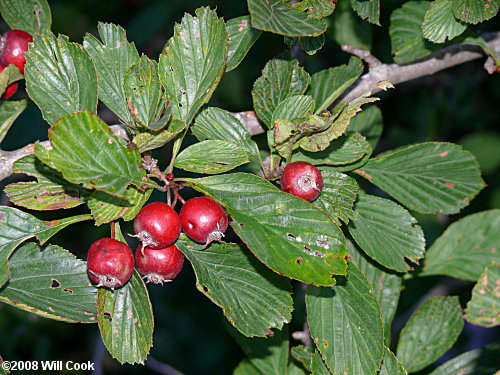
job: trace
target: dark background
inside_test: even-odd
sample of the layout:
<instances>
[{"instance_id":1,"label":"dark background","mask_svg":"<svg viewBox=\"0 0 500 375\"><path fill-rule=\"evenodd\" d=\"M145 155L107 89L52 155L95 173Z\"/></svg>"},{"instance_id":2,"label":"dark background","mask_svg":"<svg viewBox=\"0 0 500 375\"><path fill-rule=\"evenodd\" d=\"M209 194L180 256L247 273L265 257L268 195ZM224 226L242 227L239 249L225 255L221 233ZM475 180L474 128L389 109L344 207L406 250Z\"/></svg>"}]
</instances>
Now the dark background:
<instances>
[{"instance_id":1,"label":"dark background","mask_svg":"<svg viewBox=\"0 0 500 375\"><path fill-rule=\"evenodd\" d=\"M452 222L468 214L492 208L500 208L499 172L500 158L499 112L500 104L500 74L488 75L482 67L484 60L477 60L422 79L399 85L389 93L384 93L379 103L384 117L384 132L375 153L406 144L435 140L459 143L475 154L482 168L487 186L460 214L451 216L413 214L423 227L429 245ZM242 353L225 329L224 318L219 308L195 289L195 277L188 262L175 281L162 287L149 285L155 316L154 345L150 354L157 360L171 365L187 374L230 374L242 357ZM225 19L247 14L246 1L87 0L49 1L52 11L54 32L68 35L72 41L81 43L85 32L96 34L98 21L116 23L126 28L129 40L134 42L140 51L155 59L172 33L174 22L180 22L184 12L194 13L196 7L210 5ZM141 366L121 366L107 354L101 343L97 325L69 324L45 319L0 303L0 355L7 360L71 360L79 362L101 360L102 369L108 374L141 373L147 371ZM251 110L251 87L266 62L286 50L282 37L265 32L239 67L224 76L209 104L233 111ZM393 328L396 335L420 301L436 294L459 295L464 306L470 295L473 283L443 277L406 280ZM47 139L48 126L43 120L37 107L32 103L15 123L0 147L5 150L13 150L40 139ZM90 244L98 238L109 235L109 226L95 227L89 222L74 225L56 236L51 242L61 245L83 258ZM343 53L327 33L326 46L312 57L305 57L304 66L310 73L348 62L349 55ZM374 54L384 62L391 62L390 45L387 32L390 11L402 2L395 0L385 0L382 5L382 27L372 26ZM467 324L449 357L498 339L498 330L481 328ZM46 220L81 213L82 207L65 212L33 213L38 217ZM301 328L302 307L299 302L292 330ZM498 30L498 23L494 19L479 26L484 31ZM100 107L99 113L109 124L117 121L108 110ZM375 195L381 193L363 182L363 186ZM152 200L164 200L163 195L155 193ZM0 181L0 189L14 180ZM0 26L2 33L8 29L2 20ZM21 87L16 99L25 96ZM2 204L8 203L2 191ZM123 227L130 232L130 223Z\"/></svg>"}]
</instances>

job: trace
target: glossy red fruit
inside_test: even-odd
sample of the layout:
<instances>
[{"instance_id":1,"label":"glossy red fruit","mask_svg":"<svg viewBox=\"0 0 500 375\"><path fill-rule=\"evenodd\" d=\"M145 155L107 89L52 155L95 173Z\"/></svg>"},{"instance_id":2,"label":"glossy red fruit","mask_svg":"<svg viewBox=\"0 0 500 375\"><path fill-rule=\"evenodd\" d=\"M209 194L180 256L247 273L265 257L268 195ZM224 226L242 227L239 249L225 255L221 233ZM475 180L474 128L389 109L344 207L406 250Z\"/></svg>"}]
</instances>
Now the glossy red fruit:
<instances>
[{"instance_id":1,"label":"glossy red fruit","mask_svg":"<svg viewBox=\"0 0 500 375\"><path fill-rule=\"evenodd\" d=\"M28 49L28 44L34 40L30 34L20 30L9 30L3 34L0 40L0 64L5 67L11 64L13 64L18 67L21 73L24 74L24 69L26 61L25 57L25 53Z\"/></svg>"},{"instance_id":2,"label":"glossy red fruit","mask_svg":"<svg viewBox=\"0 0 500 375\"><path fill-rule=\"evenodd\" d=\"M183 231L193 240L207 245L213 241L220 241L223 236L228 226L228 220L227 215L223 208L216 202L206 197L197 197L189 200L182 206L180 213L180 217Z\"/></svg>"},{"instance_id":3,"label":"glossy red fruit","mask_svg":"<svg viewBox=\"0 0 500 375\"><path fill-rule=\"evenodd\" d=\"M135 258L136 267L144 276L147 282L152 282L156 284L170 281L178 275L182 268L184 260L184 254L174 245L159 249L153 249L149 247L145 247L141 252L142 245L139 245L136 251Z\"/></svg>"},{"instance_id":4,"label":"glossy red fruit","mask_svg":"<svg viewBox=\"0 0 500 375\"><path fill-rule=\"evenodd\" d=\"M123 242L110 238L102 238L92 244L88 252L87 263L88 273L90 278L98 287L103 286L113 289L124 285L131 278L134 268L134 258L132 250Z\"/></svg>"},{"instance_id":5,"label":"glossy red fruit","mask_svg":"<svg viewBox=\"0 0 500 375\"><path fill-rule=\"evenodd\" d=\"M137 238L142 242L143 246L147 246L153 249L160 249L168 246L174 243L180 235L181 228L181 224L179 216L174 209L165 203L161 202L154 202L143 207L134 220L134 228Z\"/></svg>"},{"instance_id":6,"label":"glossy red fruit","mask_svg":"<svg viewBox=\"0 0 500 375\"><path fill-rule=\"evenodd\" d=\"M293 195L311 202L315 200L321 193L323 186L323 180L321 172L313 165L307 162L299 161L297 162L289 163L284 169L281 179L282 190Z\"/></svg>"},{"instance_id":7,"label":"glossy red fruit","mask_svg":"<svg viewBox=\"0 0 500 375\"><path fill-rule=\"evenodd\" d=\"M8 99L14 95L18 88L18 82L14 82L7 86L4 92L0 98L1 99ZM1 66L0 67L0 73L6 68L2 66Z\"/></svg>"}]
</instances>

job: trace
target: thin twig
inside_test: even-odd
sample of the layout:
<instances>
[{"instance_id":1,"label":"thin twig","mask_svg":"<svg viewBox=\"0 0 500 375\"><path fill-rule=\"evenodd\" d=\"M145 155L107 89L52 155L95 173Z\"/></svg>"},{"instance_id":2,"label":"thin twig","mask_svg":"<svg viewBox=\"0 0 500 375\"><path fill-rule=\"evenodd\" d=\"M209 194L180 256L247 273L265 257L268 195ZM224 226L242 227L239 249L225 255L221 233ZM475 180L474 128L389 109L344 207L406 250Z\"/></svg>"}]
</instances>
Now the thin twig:
<instances>
[{"instance_id":1,"label":"thin twig","mask_svg":"<svg viewBox=\"0 0 500 375\"><path fill-rule=\"evenodd\" d=\"M381 65L381 61L373 55L372 55L370 51L350 45L342 45L341 48L344 51L354 55L360 58L365 61L368 65L370 69L372 69L380 65Z\"/></svg>"},{"instance_id":2,"label":"thin twig","mask_svg":"<svg viewBox=\"0 0 500 375\"><path fill-rule=\"evenodd\" d=\"M167 364L161 362L157 360L153 357L149 356L147 360L145 362L146 367L147 367L158 373L165 375L183 375L183 373L177 370L171 366Z\"/></svg>"}]
</instances>

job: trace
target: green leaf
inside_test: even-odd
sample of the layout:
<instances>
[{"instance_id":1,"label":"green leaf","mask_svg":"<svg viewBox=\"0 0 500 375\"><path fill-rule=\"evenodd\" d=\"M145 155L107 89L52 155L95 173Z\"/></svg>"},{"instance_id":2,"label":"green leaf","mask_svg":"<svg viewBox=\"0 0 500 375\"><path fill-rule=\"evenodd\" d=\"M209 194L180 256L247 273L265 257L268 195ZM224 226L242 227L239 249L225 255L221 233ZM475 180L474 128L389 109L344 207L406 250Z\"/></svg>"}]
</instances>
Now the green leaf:
<instances>
[{"instance_id":1,"label":"green leaf","mask_svg":"<svg viewBox=\"0 0 500 375\"><path fill-rule=\"evenodd\" d=\"M275 33L287 36L317 36L321 34L326 30L326 26L325 22L319 19L311 17L305 12L299 11L282 0L247 0L249 12L251 16L252 26L258 29Z\"/></svg>"},{"instance_id":2,"label":"green leaf","mask_svg":"<svg viewBox=\"0 0 500 375\"><path fill-rule=\"evenodd\" d=\"M160 57L159 75L166 92L167 99L173 102L173 117L184 121L189 125L202 105L208 102L220 79L225 70L225 64L228 51L227 41L228 37L224 22L215 12L206 7L196 9L196 17L186 13L180 24L175 24L174 35L167 44L164 51Z\"/></svg>"},{"instance_id":3,"label":"green leaf","mask_svg":"<svg viewBox=\"0 0 500 375\"><path fill-rule=\"evenodd\" d=\"M452 7L454 16L458 19L471 24L476 24L492 18L497 15L500 5L500 0L452 0Z\"/></svg>"},{"instance_id":4,"label":"green leaf","mask_svg":"<svg viewBox=\"0 0 500 375\"><path fill-rule=\"evenodd\" d=\"M50 33L52 19L50 7L46 0L2 0L0 3L0 12L2 17L12 30L21 30L29 33L33 35L37 33L44 34Z\"/></svg>"},{"instance_id":5,"label":"green leaf","mask_svg":"<svg viewBox=\"0 0 500 375\"><path fill-rule=\"evenodd\" d=\"M337 44L342 45L350 45L370 51L372 46L372 25L360 19L353 11L348 1L339 1L331 20L331 27L329 27L327 31Z\"/></svg>"},{"instance_id":6,"label":"green leaf","mask_svg":"<svg viewBox=\"0 0 500 375\"><path fill-rule=\"evenodd\" d=\"M330 165L335 166L349 164L353 163L361 159L366 155L371 155L371 149L365 138L357 132L349 132L332 141L328 147L325 150L317 152L310 152L301 150L293 154L292 161L305 161L315 165Z\"/></svg>"},{"instance_id":7,"label":"green leaf","mask_svg":"<svg viewBox=\"0 0 500 375\"><path fill-rule=\"evenodd\" d=\"M19 101L8 101L2 100L0 103L0 142L4 139L6 135L13 123L17 118L26 108L28 104L28 100L24 99Z\"/></svg>"},{"instance_id":8,"label":"green leaf","mask_svg":"<svg viewBox=\"0 0 500 375\"><path fill-rule=\"evenodd\" d=\"M126 190L127 201L101 191L94 191L87 203L97 226L117 220L121 218L125 221L133 220L137 214L149 198L153 190L148 188L146 191L141 191L130 185Z\"/></svg>"},{"instance_id":9,"label":"green leaf","mask_svg":"<svg viewBox=\"0 0 500 375\"><path fill-rule=\"evenodd\" d=\"M402 147L388 151L372 159L356 172L361 175L396 199L408 208L421 213L436 213L453 214L458 212L467 205L484 186L477 161L471 153L463 150L461 146L449 143L427 142Z\"/></svg>"},{"instance_id":10,"label":"green leaf","mask_svg":"<svg viewBox=\"0 0 500 375\"><path fill-rule=\"evenodd\" d=\"M355 218L355 213L353 210L353 206L359 191L359 187L354 178L341 173L320 169L323 177L323 188L319 197L314 201L314 205L321 209L325 212L338 223L339 218L346 224Z\"/></svg>"},{"instance_id":11,"label":"green leaf","mask_svg":"<svg viewBox=\"0 0 500 375\"><path fill-rule=\"evenodd\" d=\"M172 140L186 128L187 124L183 121L175 119L172 119L169 123L168 130L163 129L157 132L143 132L138 134L133 138L133 142L138 148L140 153L162 147L167 143Z\"/></svg>"},{"instance_id":12,"label":"green leaf","mask_svg":"<svg viewBox=\"0 0 500 375\"><path fill-rule=\"evenodd\" d=\"M113 291L102 287L98 290L97 303L97 320L104 344L112 356L121 363L140 363L146 360L152 346L153 322L152 307L146 287L137 271L135 271L131 279L122 287Z\"/></svg>"},{"instance_id":13,"label":"green leaf","mask_svg":"<svg viewBox=\"0 0 500 375\"><path fill-rule=\"evenodd\" d=\"M105 191L113 195L122 196L126 195L126 188L131 183L139 187L144 183L143 178L145 172L139 168L141 158L138 150L126 147L126 142L121 138L113 134L109 127L97 116L88 112L79 112L63 117L53 125L49 131L49 137L52 147L50 151L39 144L35 146L36 156L49 166L61 172L66 180L75 183L82 183L85 187Z\"/></svg>"},{"instance_id":14,"label":"green leaf","mask_svg":"<svg viewBox=\"0 0 500 375\"><path fill-rule=\"evenodd\" d=\"M448 361L437 368L431 373L428 375L485 375L498 374L498 370L500 367L500 359L498 355L500 348L500 343L494 343L477 349L466 352Z\"/></svg>"},{"instance_id":15,"label":"green leaf","mask_svg":"<svg viewBox=\"0 0 500 375\"><path fill-rule=\"evenodd\" d=\"M371 23L381 26L379 21L380 13L380 0L372 0L368 1L360 0L351 0L351 4L353 8L356 12L361 18L366 20Z\"/></svg>"},{"instance_id":16,"label":"green leaf","mask_svg":"<svg viewBox=\"0 0 500 375\"><path fill-rule=\"evenodd\" d=\"M336 110L342 110L338 116L332 116L333 123L325 130L311 135L301 140L300 147L307 151L315 152L324 150L330 145L331 141L341 136L345 132L349 125L352 117L361 111L361 107L365 104L371 103L380 99L377 97L370 97L372 90L370 90L347 104L339 105ZM379 81L373 89L378 88L385 90L388 88L393 88L392 84L387 81Z\"/></svg>"},{"instance_id":17,"label":"green leaf","mask_svg":"<svg viewBox=\"0 0 500 375\"><path fill-rule=\"evenodd\" d=\"M90 34L85 35L83 46L91 57L95 65L98 77L98 95L100 100L113 112L127 124L133 124L134 122L129 110L124 87L124 81L128 69L139 61L139 55L133 43L129 43L127 39L125 30L121 27L113 24L103 23L98 23L98 30L102 43L97 38Z\"/></svg>"},{"instance_id":18,"label":"green leaf","mask_svg":"<svg viewBox=\"0 0 500 375\"><path fill-rule=\"evenodd\" d=\"M498 229L500 225L500 210L490 210L467 216L449 226L446 230L432 245L427 251L423 271L419 275L425 276L432 275L445 275L466 280L477 281L486 266L498 260L498 250L500 246L500 235Z\"/></svg>"},{"instance_id":19,"label":"green leaf","mask_svg":"<svg viewBox=\"0 0 500 375\"><path fill-rule=\"evenodd\" d=\"M307 202L290 194L281 192L272 184L258 176L241 173L234 173L197 179L185 179L195 189L211 196L224 205L233 219L232 226L235 232L260 260L276 272L305 283L319 285L332 285L336 282L334 276L346 273L346 245L344 236L337 225L325 214Z\"/></svg>"},{"instance_id":20,"label":"green leaf","mask_svg":"<svg viewBox=\"0 0 500 375\"><path fill-rule=\"evenodd\" d=\"M452 0L436 0L431 3L429 10L426 13L422 27L423 27L423 37L435 43L445 43L447 39L450 40L461 34L467 29L467 25L456 19L453 14L453 4Z\"/></svg>"},{"instance_id":21,"label":"green leaf","mask_svg":"<svg viewBox=\"0 0 500 375\"><path fill-rule=\"evenodd\" d=\"M297 95L288 98L279 103L272 115L272 123L274 123L278 120L287 120L291 122L295 125L300 125L300 122L306 119L313 114L315 104L313 98L307 95Z\"/></svg>"},{"instance_id":22,"label":"green leaf","mask_svg":"<svg viewBox=\"0 0 500 375\"><path fill-rule=\"evenodd\" d=\"M404 368L399 362L395 355L392 353L388 347L384 347L384 358L379 375L407 375L407 371Z\"/></svg>"},{"instance_id":23,"label":"green leaf","mask_svg":"<svg viewBox=\"0 0 500 375\"><path fill-rule=\"evenodd\" d=\"M224 243L219 244L213 243L206 249L182 237L177 243L178 248L182 251L193 267L197 278L197 288L217 305L221 307L229 322L235 326L245 336L258 336L265 337L271 328L282 328L283 324L291 320L291 313L293 309L293 302L291 296L291 287L289 281L273 273L254 258L243 245Z\"/></svg>"},{"instance_id":24,"label":"green leaf","mask_svg":"<svg viewBox=\"0 0 500 375\"><path fill-rule=\"evenodd\" d=\"M256 367L252 365L252 364L248 358L244 358L239 364L236 368L233 373L233 375L263 375Z\"/></svg>"},{"instance_id":25,"label":"green leaf","mask_svg":"<svg viewBox=\"0 0 500 375\"><path fill-rule=\"evenodd\" d=\"M306 370L301 367L298 366L293 362L289 364L287 371L287 375L310 375L310 373L306 372Z\"/></svg>"},{"instance_id":26,"label":"green leaf","mask_svg":"<svg viewBox=\"0 0 500 375\"><path fill-rule=\"evenodd\" d=\"M291 354L293 358L301 363L306 369L310 371L312 355L314 351L314 348L310 346L298 345L300 346L295 346L291 348Z\"/></svg>"},{"instance_id":27,"label":"green leaf","mask_svg":"<svg viewBox=\"0 0 500 375\"><path fill-rule=\"evenodd\" d=\"M360 112L354 116L351 120L348 130L354 132L358 132L366 138L370 145L373 150L378 143L383 130L382 114L379 108L375 105L369 105Z\"/></svg>"},{"instance_id":28,"label":"green leaf","mask_svg":"<svg viewBox=\"0 0 500 375\"><path fill-rule=\"evenodd\" d=\"M282 330L267 331L270 337L262 338L247 338L234 329L230 329L229 332L236 340L242 349L251 364L263 374L268 375L281 375L286 374L288 361L289 351L288 330L285 328Z\"/></svg>"},{"instance_id":29,"label":"green leaf","mask_svg":"<svg viewBox=\"0 0 500 375\"><path fill-rule=\"evenodd\" d=\"M383 328L380 308L370 283L356 265L349 263L349 270L345 282L329 288L307 287L306 302L309 327L314 341L328 367L333 374L375 374L379 368L383 357Z\"/></svg>"},{"instance_id":30,"label":"green leaf","mask_svg":"<svg viewBox=\"0 0 500 375\"><path fill-rule=\"evenodd\" d=\"M392 52L396 63L402 64L416 60L425 57L435 50L438 46L434 45L430 42L426 41L423 36L422 26L427 11L431 5L431 1L407 1L402 7L397 9L392 12L390 20L390 26L389 33L391 38Z\"/></svg>"},{"instance_id":31,"label":"green leaf","mask_svg":"<svg viewBox=\"0 0 500 375\"><path fill-rule=\"evenodd\" d=\"M158 64L154 61L143 55L136 64L132 65L125 74L124 83L124 89L130 113L137 126L145 127L149 129L155 125L155 121L160 117L162 110L162 91L160 81L158 77ZM153 128L152 130L156 131L162 129ZM162 122L163 127L167 122Z\"/></svg>"},{"instance_id":32,"label":"green leaf","mask_svg":"<svg viewBox=\"0 0 500 375\"><path fill-rule=\"evenodd\" d=\"M56 184L46 181L41 182L33 181L28 182L20 182L11 184L5 187L5 191L11 202L19 206L34 210L39 210L43 211L48 210L69 209L80 205L84 203L84 199L80 196L80 189L70 190L61 185ZM71 185L67 184L68 188Z\"/></svg>"},{"instance_id":33,"label":"green leaf","mask_svg":"<svg viewBox=\"0 0 500 375\"><path fill-rule=\"evenodd\" d=\"M495 262L487 267L480 277L472 292L472 297L467 306L466 313L464 318L471 323L485 327L492 327L500 325L500 303L499 299L500 295L498 285L500 281L500 263Z\"/></svg>"},{"instance_id":34,"label":"green leaf","mask_svg":"<svg viewBox=\"0 0 500 375\"><path fill-rule=\"evenodd\" d=\"M204 110L197 116L194 124L192 130L197 139L201 141L210 140L223 140L235 143L244 148L251 160L260 160L258 145L251 139L251 136L246 127L234 116L230 113L222 109L214 107L211 107Z\"/></svg>"},{"instance_id":35,"label":"green leaf","mask_svg":"<svg viewBox=\"0 0 500 375\"><path fill-rule=\"evenodd\" d=\"M187 171L206 174L216 174L225 172L235 168L238 166L249 162L248 156L244 148L235 143L221 140L208 140L196 143L186 148L176 157L174 166Z\"/></svg>"},{"instance_id":36,"label":"green leaf","mask_svg":"<svg viewBox=\"0 0 500 375\"><path fill-rule=\"evenodd\" d=\"M354 208L356 216L351 222L348 227L350 233L363 251L378 263L388 268L401 272L406 272L410 270L410 266L404 259L416 262L423 257L425 249L425 238L421 228L407 210L390 200L362 193L358 198Z\"/></svg>"},{"instance_id":37,"label":"green leaf","mask_svg":"<svg viewBox=\"0 0 500 375\"><path fill-rule=\"evenodd\" d=\"M273 59L268 62L264 68L261 75L254 83L252 91L252 95L254 108L259 118L267 125L269 129L273 128L272 116L279 104L287 98L297 95L302 95L305 91L310 81L310 77L304 69L298 65L296 60L289 61L277 59Z\"/></svg>"},{"instance_id":38,"label":"green leaf","mask_svg":"<svg viewBox=\"0 0 500 375\"><path fill-rule=\"evenodd\" d=\"M442 356L454 343L463 329L462 309L461 309L458 297L445 297L439 296L430 298L426 301L415 311L401 331L397 348L397 357L406 369L410 372L416 372L428 366Z\"/></svg>"},{"instance_id":39,"label":"green leaf","mask_svg":"<svg viewBox=\"0 0 500 375\"><path fill-rule=\"evenodd\" d=\"M25 74L27 91L30 97L38 106L41 110L44 118L49 124L53 124L60 116L79 111L87 110L91 112L97 112L97 78L94 66L89 56L80 44L70 43L67 36L61 35L57 38L52 34L47 35L34 35L33 43L25 54L26 58Z\"/></svg>"},{"instance_id":40,"label":"green leaf","mask_svg":"<svg viewBox=\"0 0 500 375\"><path fill-rule=\"evenodd\" d=\"M67 182L59 172L49 167L36 158L35 155L31 154L17 160L13 166L13 171L17 173L24 173L31 176L36 177L37 181L23 182L14 183L6 186L5 191L13 203L20 206L35 210L52 210L72 208L84 203L89 192L78 185Z\"/></svg>"},{"instance_id":41,"label":"green leaf","mask_svg":"<svg viewBox=\"0 0 500 375\"><path fill-rule=\"evenodd\" d=\"M231 19L226 22L226 29L228 36L228 40L229 44L228 48L225 71L228 72L236 68L247 54L250 49L263 32L252 27L250 21L250 16L243 16Z\"/></svg>"},{"instance_id":42,"label":"green leaf","mask_svg":"<svg viewBox=\"0 0 500 375\"><path fill-rule=\"evenodd\" d=\"M350 86L359 78L363 71L363 63L358 57L351 57L348 64L326 69L312 75L310 88L308 89L307 94L313 96L316 103L316 114L326 109Z\"/></svg>"},{"instance_id":43,"label":"green leaf","mask_svg":"<svg viewBox=\"0 0 500 375\"><path fill-rule=\"evenodd\" d=\"M0 287L4 285L9 279L9 268L7 265L7 260L11 253L23 242L32 237L36 237L42 245L51 237L59 231L69 225L75 223L85 220L91 219L91 215L82 215L51 221L42 221L29 214L13 208L4 206L0 206Z\"/></svg>"},{"instance_id":44,"label":"green leaf","mask_svg":"<svg viewBox=\"0 0 500 375\"><path fill-rule=\"evenodd\" d=\"M328 16L332 14L336 7L335 3L329 0L303 0L292 4L292 7L302 12L307 11L309 17L320 19Z\"/></svg>"},{"instance_id":45,"label":"green leaf","mask_svg":"<svg viewBox=\"0 0 500 375\"><path fill-rule=\"evenodd\" d=\"M6 285L0 289L0 301L32 313L49 318L69 322L96 323L96 288L90 285L87 273L86 263L76 257L68 251L57 246L47 245L42 248L34 242L26 242L13 253L9 260L10 278Z\"/></svg>"},{"instance_id":46,"label":"green leaf","mask_svg":"<svg viewBox=\"0 0 500 375\"><path fill-rule=\"evenodd\" d=\"M321 36L311 37L302 37L299 39L301 48L305 52L309 55L313 55L323 47L325 43L325 39L324 34L319 35Z\"/></svg>"},{"instance_id":47,"label":"green leaf","mask_svg":"<svg viewBox=\"0 0 500 375\"><path fill-rule=\"evenodd\" d=\"M318 351L314 351L316 352L312 353L310 366L311 368L311 373L315 375L329 375L331 374L327 366L323 360L320 353Z\"/></svg>"},{"instance_id":48,"label":"green leaf","mask_svg":"<svg viewBox=\"0 0 500 375\"><path fill-rule=\"evenodd\" d=\"M391 341L391 327L396 311L402 286L402 278L395 274L383 270L365 255L361 251L352 241L348 241L349 254L352 258L354 262L364 274L371 284L380 306L384 325L385 344L389 345Z\"/></svg>"}]
</instances>

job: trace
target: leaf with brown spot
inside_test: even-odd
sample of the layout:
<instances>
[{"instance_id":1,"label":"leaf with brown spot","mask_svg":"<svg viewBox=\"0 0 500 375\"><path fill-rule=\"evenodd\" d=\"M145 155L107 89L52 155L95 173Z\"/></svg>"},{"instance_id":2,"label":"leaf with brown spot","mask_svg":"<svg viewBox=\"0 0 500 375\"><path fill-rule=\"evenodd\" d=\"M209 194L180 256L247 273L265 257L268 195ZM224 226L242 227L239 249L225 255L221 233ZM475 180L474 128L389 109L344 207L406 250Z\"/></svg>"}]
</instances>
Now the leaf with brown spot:
<instances>
[{"instance_id":1,"label":"leaf with brown spot","mask_svg":"<svg viewBox=\"0 0 500 375\"><path fill-rule=\"evenodd\" d=\"M466 320L473 324L485 327L494 327L500 325L500 263L494 262L484 270L479 279L472 292L472 297L467 306L465 317Z\"/></svg>"},{"instance_id":2,"label":"leaf with brown spot","mask_svg":"<svg viewBox=\"0 0 500 375\"><path fill-rule=\"evenodd\" d=\"M11 207L0 206L0 216L3 220L0 221L0 287L4 285L9 278L9 268L7 265L7 259L16 248L23 242L30 238L35 237L39 240L42 245L51 237L68 225L82 221L91 219L91 215L81 215L48 222L42 221L27 213Z\"/></svg>"},{"instance_id":3,"label":"leaf with brown spot","mask_svg":"<svg viewBox=\"0 0 500 375\"><path fill-rule=\"evenodd\" d=\"M459 212L485 186L478 163L471 153L462 149L462 147L451 143L427 142L402 147L385 152L370 160L355 172L368 179L372 183L382 189L408 208L421 213L436 213L453 214Z\"/></svg>"},{"instance_id":4,"label":"leaf with brown spot","mask_svg":"<svg viewBox=\"0 0 500 375\"><path fill-rule=\"evenodd\" d=\"M86 263L76 257L68 251L57 246L49 245L42 247L33 242L26 242L17 249L9 259L10 277L9 281L0 291L0 301L48 318L70 322L92 323L91 317L95 318L96 312L95 306L97 289L88 285L88 280Z\"/></svg>"},{"instance_id":5,"label":"leaf with brown spot","mask_svg":"<svg viewBox=\"0 0 500 375\"><path fill-rule=\"evenodd\" d=\"M467 216L449 226L427 251L421 276L434 275L445 275L466 280L477 281L486 266L490 265L494 261L498 261L498 251L500 247L500 209L485 211Z\"/></svg>"}]
</instances>

